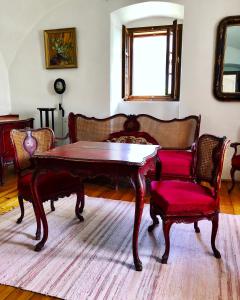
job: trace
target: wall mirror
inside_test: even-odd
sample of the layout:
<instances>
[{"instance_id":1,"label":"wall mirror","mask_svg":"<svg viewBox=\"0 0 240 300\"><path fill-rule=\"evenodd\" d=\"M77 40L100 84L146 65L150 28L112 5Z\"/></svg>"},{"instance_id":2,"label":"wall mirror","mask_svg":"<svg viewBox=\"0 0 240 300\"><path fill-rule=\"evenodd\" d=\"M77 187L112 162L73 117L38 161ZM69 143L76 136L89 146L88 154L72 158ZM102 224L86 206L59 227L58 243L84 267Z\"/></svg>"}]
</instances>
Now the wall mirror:
<instances>
[{"instance_id":1,"label":"wall mirror","mask_svg":"<svg viewBox=\"0 0 240 300\"><path fill-rule=\"evenodd\" d=\"M217 33L216 53L215 62L214 87L214 94L217 99L223 101L240 101L240 16L230 16L222 19L218 26Z\"/></svg>"}]
</instances>

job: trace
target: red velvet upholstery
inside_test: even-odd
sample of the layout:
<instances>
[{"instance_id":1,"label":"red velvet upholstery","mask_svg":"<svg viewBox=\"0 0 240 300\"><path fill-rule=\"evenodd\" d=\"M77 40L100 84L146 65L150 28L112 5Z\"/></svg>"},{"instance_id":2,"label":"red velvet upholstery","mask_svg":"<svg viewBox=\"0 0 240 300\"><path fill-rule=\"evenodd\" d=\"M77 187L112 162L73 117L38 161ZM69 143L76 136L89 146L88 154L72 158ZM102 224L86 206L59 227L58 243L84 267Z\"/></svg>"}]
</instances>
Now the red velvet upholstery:
<instances>
[{"instance_id":1,"label":"red velvet upholstery","mask_svg":"<svg viewBox=\"0 0 240 300\"><path fill-rule=\"evenodd\" d=\"M219 192L224 155L227 143L226 137L221 138L211 135L202 135L199 139L196 151L196 182L179 180L171 180L151 181L150 213L153 223L147 230L152 231L159 222L157 216L161 215L165 242L165 251L162 257L162 263L167 263L170 249L170 229L173 223L194 223L195 232L199 233L198 221L205 219L212 220L212 227L211 244L215 258L222 258L215 245L215 240L218 228L219 198L218 194ZM160 152L161 158L167 157L166 161L173 164L176 171L179 167L177 159L170 159L165 152ZM205 180L209 187L199 184ZM185 159L184 152L181 158ZM163 166L164 169L164 162L162 162ZM169 169L165 168L165 171Z\"/></svg>"},{"instance_id":2,"label":"red velvet upholstery","mask_svg":"<svg viewBox=\"0 0 240 300\"><path fill-rule=\"evenodd\" d=\"M213 193L209 188L190 182L186 182L178 180L166 180L164 181L155 181L151 182L151 187L152 201L159 207L163 214L168 215L189 215L204 214L213 213L218 207L218 201L213 198Z\"/></svg>"},{"instance_id":3,"label":"red velvet upholstery","mask_svg":"<svg viewBox=\"0 0 240 300\"><path fill-rule=\"evenodd\" d=\"M164 177L190 177L192 173L193 153L189 151L181 150L160 150L158 154L158 156L161 162L161 175Z\"/></svg>"},{"instance_id":4,"label":"red velvet upholstery","mask_svg":"<svg viewBox=\"0 0 240 300\"><path fill-rule=\"evenodd\" d=\"M40 191L42 200L45 201L51 199L59 198L62 192L63 196L67 191L74 191L79 184L78 178L72 177L67 172L63 172L55 173L51 171L39 177L39 185L43 187ZM18 177L18 188L19 194L24 195L25 199L26 198L32 199L31 184L33 171L30 171Z\"/></svg>"}]
</instances>

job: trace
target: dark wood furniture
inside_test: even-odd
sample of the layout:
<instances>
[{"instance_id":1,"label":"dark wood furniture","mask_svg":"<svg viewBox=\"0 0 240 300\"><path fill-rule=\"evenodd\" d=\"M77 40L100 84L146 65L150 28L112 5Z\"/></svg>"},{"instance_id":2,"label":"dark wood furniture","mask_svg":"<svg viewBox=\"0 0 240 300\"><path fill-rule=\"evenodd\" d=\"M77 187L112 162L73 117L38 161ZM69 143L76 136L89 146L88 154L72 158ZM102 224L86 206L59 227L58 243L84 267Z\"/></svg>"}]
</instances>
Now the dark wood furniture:
<instances>
[{"instance_id":1,"label":"dark wood furniture","mask_svg":"<svg viewBox=\"0 0 240 300\"><path fill-rule=\"evenodd\" d=\"M18 175L18 179L17 183L18 189L18 198L21 211L21 215L17 222L18 223L22 222L24 215L24 207L23 200L29 201L33 204L34 212L36 209L33 199L32 188L32 180L34 169L34 165L31 157L36 153L40 153L52 149L54 146L54 132L49 128L43 128L41 129L29 129L17 130L15 129L11 131L11 138L13 145L15 157L15 163ZM43 176L39 178L38 187L38 191L42 201L51 200L51 208L53 212L55 210L53 202L54 201L58 200L58 198L68 196L73 193L77 193L77 200L75 210L76 216L83 222L83 218L80 214L83 210L84 203L82 200L82 186L78 178L72 176L68 173L63 171L56 174L50 171L49 171ZM37 219L37 226L36 239L40 239L41 228L40 223L40 219L36 213Z\"/></svg>"},{"instance_id":2,"label":"dark wood furniture","mask_svg":"<svg viewBox=\"0 0 240 300\"><path fill-rule=\"evenodd\" d=\"M19 115L17 114L9 114L7 115L0 115L0 121L10 121L19 120Z\"/></svg>"},{"instance_id":3,"label":"dark wood furniture","mask_svg":"<svg viewBox=\"0 0 240 300\"><path fill-rule=\"evenodd\" d=\"M230 193L233 189L235 185L235 173L236 171L240 171L240 154L237 154L237 150L239 145L240 147L240 143L232 143L231 142L230 147L234 148L234 152L231 161L231 168L230 175L231 173L232 184L228 191Z\"/></svg>"},{"instance_id":4,"label":"dark wood furniture","mask_svg":"<svg viewBox=\"0 0 240 300\"><path fill-rule=\"evenodd\" d=\"M50 117L51 115L51 124L53 131L55 127L54 120L54 110L55 112L56 108L36 108L39 110L40 114L40 124L41 128L46 127L50 127ZM43 126L43 112L45 115L45 123ZM50 116L49 117L49 113L51 113Z\"/></svg>"},{"instance_id":5,"label":"dark wood furniture","mask_svg":"<svg viewBox=\"0 0 240 300\"><path fill-rule=\"evenodd\" d=\"M90 176L101 175L114 176L116 172L122 176L129 177L135 189L136 193L135 215L134 219L133 242L132 246L134 262L136 270L142 271L142 264L138 255L138 236L144 203L145 185L144 176L147 172L152 162L156 160L156 153L160 146L146 145L139 145L101 142L76 142L76 143L60 146L48 151L33 156L36 168L33 178L33 182L34 202L37 209L37 215L42 221L44 231L42 240L36 245L35 250L37 251L41 250L48 238L48 226L42 202L42 197L40 193L38 185L40 181L41 175L50 172L68 172L82 179ZM83 192L81 197L84 197Z\"/></svg>"},{"instance_id":6,"label":"dark wood furniture","mask_svg":"<svg viewBox=\"0 0 240 300\"><path fill-rule=\"evenodd\" d=\"M0 184L3 184L4 166L9 163L12 163L14 159L14 153L12 145L10 138L10 131L13 129L19 129L28 127L31 128L33 127L33 123L34 119L33 118L18 120L18 115L8 115L4 116L0 116Z\"/></svg>"},{"instance_id":7,"label":"dark wood furniture","mask_svg":"<svg viewBox=\"0 0 240 300\"><path fill-rule=\"evenodd\" d=\"M165 239L165 251L162 257L162 263L167 263L170 249L170 236L169 238L170 229L173 223L194 223L195 232L200 232L198 225L198 221L205 219L210 220L212 224L211 246L216 258L222 258L215 245L215 240L218 228L219 200L219 192L224 155L227 144L226 137L221 138L210 135L202 135L199 139L196 156L197 156L196 174L196 178L194 182L178 180L169 180L151 181L150 213L153 223L148 229L150 233L159 222L157 216L160 215L162 219L164 237ZM203 182L208 183L209 186L204 186L200 184Z\"/></svg>"},{"instance_id":8,"label":"dark wood furniture","mask_svg":"<svg viewBox=\"0 0 240 300\"><path fill-rule=\"evenodd\" d=\"M162 120L146 114L133 115L119 114L114 115L107 118L101 118L89 117L79 114L70 113L68 120L70 142L83 141L101 141L120 142L129 141L129 136L135 137L134 143L142 140L138 138L144 138L149 143L161 145L161 150L158 154L161 161L161 176L165 178L174 178L193 179L195 164L193 160L200 129L201 116L190 116L180 119ZM149 178L155 178L155 171L153 168L148 175Z\"/></svg>"}]
</instances>

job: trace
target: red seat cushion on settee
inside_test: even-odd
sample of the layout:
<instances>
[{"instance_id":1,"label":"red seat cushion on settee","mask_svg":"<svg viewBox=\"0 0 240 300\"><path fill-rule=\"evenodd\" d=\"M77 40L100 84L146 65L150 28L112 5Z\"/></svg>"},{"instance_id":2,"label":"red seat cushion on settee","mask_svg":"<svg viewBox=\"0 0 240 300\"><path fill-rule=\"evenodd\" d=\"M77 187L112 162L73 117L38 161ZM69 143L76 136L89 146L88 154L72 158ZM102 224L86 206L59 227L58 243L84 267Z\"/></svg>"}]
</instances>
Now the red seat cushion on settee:
<instances>
[{"instance_id":1,"label":"red seat cushion on settee","mask_svg":"<svg viewBox=\"0 0 240 300\"><path fill-rule=\"evenodd\" d=\"M41 186L44 188L40 189L40 195L43 201L50 200L52 196L53 198L57 195L61 195L61 189L66 195L66 190L70 192L74 190L75 192L76 188L76 185L80 184L78 178L71 176L69 173L65 172L53 172L49 171L49 172L42 174L44 175L39 176L38 183L41 188ZM29 198L32 198L31 188L32 174L33 174L31 171L18 178L18 189L20 193L26 196L27 194Z\"/></svg>"},{"instance_id":2,"label":"red seat cushion on settee","mask_svg":"<svg viewBox=\"0 0 240 300\"><path fill-rule=\"evenodd\" d=\"M190 177L191 175L192 164L193 156L192 152L184 150L161 150L158 152L158 156L161 162L162 170L161 174L164 176L172 176L170 175L177 176Z\"/></svg>"},{"instance_id":3,"label":"red seat cushion on settee","mask_svg":"<svg viewBox=\"0 0 240 300\"><path fill-rule=\"evenodd\" d=\"M165 180L161 181L151 181L151 190L152 200L160 209L165 215L171 215L175 216L180 215L198 215L211 213L215 212L218 206L218 201L213 198L212 191L208 188L195 183L178 180Z\"/></svg>"}]
</instances>

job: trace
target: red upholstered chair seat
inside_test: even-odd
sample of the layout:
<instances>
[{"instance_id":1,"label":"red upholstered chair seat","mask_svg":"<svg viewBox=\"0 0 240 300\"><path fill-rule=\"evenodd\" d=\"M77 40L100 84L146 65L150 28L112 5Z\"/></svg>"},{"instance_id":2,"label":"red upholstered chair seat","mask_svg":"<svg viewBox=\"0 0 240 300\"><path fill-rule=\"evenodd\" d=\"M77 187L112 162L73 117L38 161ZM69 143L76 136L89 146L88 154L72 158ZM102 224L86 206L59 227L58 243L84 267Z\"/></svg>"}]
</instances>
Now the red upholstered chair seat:
<instances>
[{"instance_id":1,"label":"red upholstered chair seat","mask_svg":"<svg viewBox=\"0 0 240 300\"><path fill-rule=\"evenodd\" d=\"M70 192L76 188L76 186L80 184L78 178L73 177L69 173L65 172L59 172L57 173L49 172L41 176L40 176L38 180L38 184L44 188L40 190L42 200L45 201L51 199L58 198L61 194L61 190L64 196L66 196L66 191ZM31 184L33 172L30 171L18 178L18 190L27 197L32 198L31 188Z\"/></svg>"},{"instance_id":2,"label":"red upholstered chair seat","mask_svg":"<svg viewBox=\"0 0 240 300\"><path fill-rule=\"evenodd\" d=\"M193 153L189 151L181 150L161 150L158 152L158 156L161 162L162 169L161 172L162 176L186 177L190 177L191 175L192 166L193 158Z\"/></svg>"},{"instance_id":3,"label":"red upholstered chair seat","mask_svg":"<svg viewBox=\"0 0 240 300\"><path fill-rule=\"evenodd\" d=\"M175 215L188 216L192 214L195 215L208 214L212 213L217 209L218 203L213 197L212 191L208 188L191 182L186 182L178 180L164 180L162 181L155 181L151 182L151 188L152 200L160 209L165 215Z\"/></svg>"}]
</instances>

